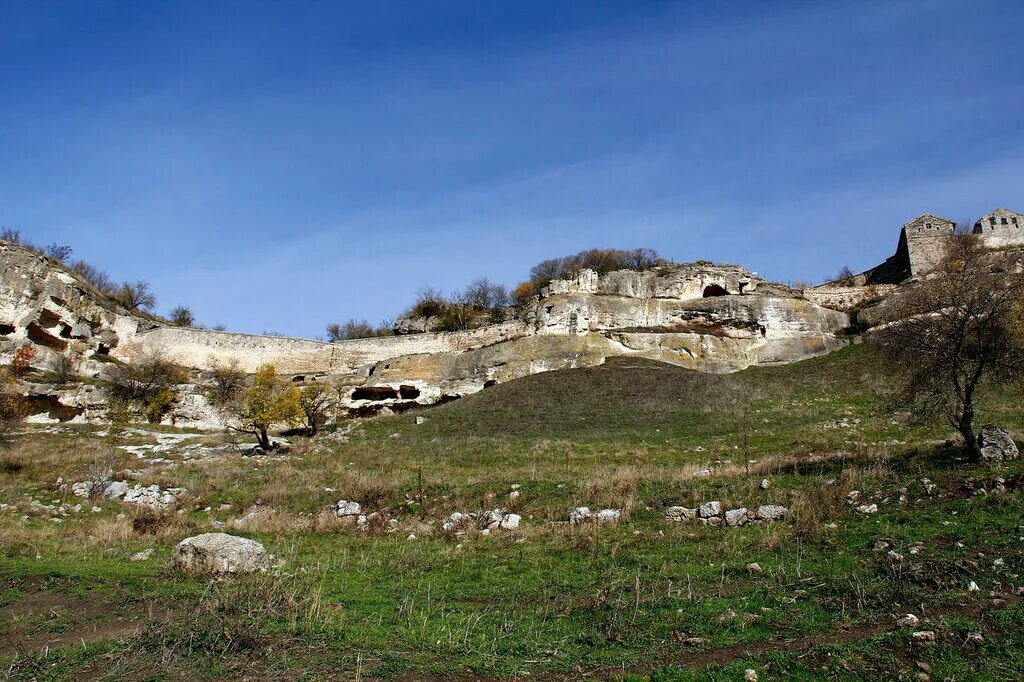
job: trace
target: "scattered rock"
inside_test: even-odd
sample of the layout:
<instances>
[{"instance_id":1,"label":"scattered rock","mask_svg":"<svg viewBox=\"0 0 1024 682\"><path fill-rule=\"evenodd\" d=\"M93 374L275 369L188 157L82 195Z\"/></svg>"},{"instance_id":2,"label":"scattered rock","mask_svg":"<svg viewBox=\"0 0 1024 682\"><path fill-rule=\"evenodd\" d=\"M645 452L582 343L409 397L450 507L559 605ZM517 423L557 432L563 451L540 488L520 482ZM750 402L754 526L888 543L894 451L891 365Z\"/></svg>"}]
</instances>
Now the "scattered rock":
<instances>
[{"instance_id":1,"label":"scattered rock","mask_svg":"<svg viewBox=\"0 0 1024 682\"><path fill-rule=\"evenodd\" d=\"M871 504L856 506L855 511L862 514L876 514L879 510L877 504Z\"/></svg>"},{"instance_id":2,"label":"scattered rock","mask_svg":"<svg viewBox=\"0 0 1024 682\"><path fill-rule=\"evenodd\" d=\"M597 522L603 524L614 524L620 522L621 512L619 509L610 508L600 510L596 515Z\"/></svg>"},{"instance_id":3,"label":"scattered rock","mask_svg":"<svg viewBox=\"0 0 1024 682\"><path fill-rule=\"evenodd\" d=\"M934 631L916 631L911 634L913 641L921 643L928 643L936 641L936 635Z\"/></svg>"},{"instance_id":4,"label":"scattered rock","mask_svg":"<svg viewBox=\"0 0 1024 682\"><path fill-rule=\"evenodd\" d=\"M976 582L972 580L968 585L966 589L970 592L976 592L980 591L980 588Z\"/></svg>"},{"instance_id":5,"label":"scattered rock","mask_svg":"<svg viewBox=\"0 0 1024 682\"><path fill-rule=\"evenodd\" d=\"M420 416L416 416L414 419L414 424L417 425L422 425L422 424L426 423L427 419L426 417Z\"/></svg>"},{"instance_id":6,"label":"scattered rock","mask_svg":"<svg viewBox=\"0 0 1024 682\"><path fill-rule=\"evenodd\" d=\"M698 518L709 518L721 516L722 508L720 501L710 501L699 506L698 513Z\"/></svg>"},{"instance_id":7,"label":"scattered rock","mask_svg":"<svg viewBox=\"0 0 1024 682\"><path fill-rule=\"evenodd\" d=\"M920 621L916 615L908 613L898 619L896 625L901 628L909 628L916 627Z\"/></svg>"},{"instance_id":8,"label":"scattered rock","mask_svg":"<svg viewBox=\"0 0 1024 682\"><path fill-rule=\"evenodd\" d=\"M689 508L681 506L671 506L666 510L665 514L668 519L675 522L679 522L685 520L692 520L696 518L697 510L694 508Z\"/></svg>"},{"instance_id":9,"label":"scattered rock","mask_svg":"<svg viewBox=\"0 0 1024 682\"><path fill-rule=\"evenodd\" d=\"M172 562L173 566L181 570L192 573L245 573L265 570L269 566L270 558L262 544L247 538L221 533L208 533L186 538L177 547Z\"/></svg>"},{"instance_id":10,"label":"scattered rock","mask_svg":"<svg viewBox=\"0 0 1024 682\"><path fill-rule=\"evenodd\" d=\"M1012 437L1006 428L991 424L983 426L978 437L978 442L981 452L981 460L987 462L1000 462L1014 460L1019 457L1019 451Z\"/></svg>"},{"instance_id":11,"label":"scattered rock","mask_svg":"<svg viewBox=\"0 0 1024 682\"><path fill-rule=\"evenodd\" d=\"M760 482L759 487L762 490L766 490L770 488L771 482L766 478Z\"/></svg>"},{"instance_id":12,"label":"scattered rock","mask_svg":"<svg viewBox=\"0 0 1024 682\"><path fill-rule=\"evenodd\" d=\"M173 488L161 489L159 485L155 484L145 487L137 484L125 493L123 499L125 503L138 505L156 510L162 510L174 505L178 497L187 491L182 488Z\"/></svg>"},{"instance_id":13,"label":"scattered rock","mask_svg":"<svg viewBox=\"0 0 1024 682\"><path fill-rule=\"evenodd\" d=\"M759 563L751 562L746 565L746 570L751 574L757 574L762 573L763 570Z\"/></svg>"},{"instance_id":14,"label":"scattered rock","mask_svg":"<svg viewBox=\"0 0 1024 682\"><path fill-rule=\"evenodd\" d=\"M590 520L593 515L589 507L577 507L572 510L568 516L570 524L579 524Z\"/></svg>"},{"instance_id":15,"label":"scattered rock","mask_svg":"<svg viewBox=\"0 0 1024 682\"><path fill-rule=\"evenodd\" d=\"M772 522L783 519L788 513L788 509L780 505L760 505L755 511L755 519L759 521Z\"/></svg>"},{"instance_id":16,"label":"scattered rock","mask_svg":"<svg viewBox=\"0 0 1024 682\"><path fill-rule=\"evenodd\" d=\"M758 682L758 676L757 672L753 669L746 669L744 672L744 682Z\"/></svg>"},{"instance_id":17,"label":"scattered rock","mask_svg":"<svg viewBox=\"0 0 1024 682\"><path fill-rule=\"evenodd\" d=\"M135 554L130 557L131 561L135 562L148 560L154 552L154 548L148 548Z\"/></svg>"},{"instance_id":18,"label":"scattered rock","mask_svg":"<svg viewBox=\"0 0 1024 682\"><path fill-rule=\"evenodd\" d=\"M724 516L726 525L732 527L739 526L745 524L748 518L748 510L744 508L735 509L726 511Z\"/></svg>"},{"instance_id":19,"label":"scattered rock","mask_svg":"<svg viewBox=\"0 0 1024 682\"><path fill-rule=\"evenodd\" d=\"M358 502L343 500L338 501L336 505L336 515L339 517L358 517L362 512L361 506Z\"/></svg>"}]
</instances>

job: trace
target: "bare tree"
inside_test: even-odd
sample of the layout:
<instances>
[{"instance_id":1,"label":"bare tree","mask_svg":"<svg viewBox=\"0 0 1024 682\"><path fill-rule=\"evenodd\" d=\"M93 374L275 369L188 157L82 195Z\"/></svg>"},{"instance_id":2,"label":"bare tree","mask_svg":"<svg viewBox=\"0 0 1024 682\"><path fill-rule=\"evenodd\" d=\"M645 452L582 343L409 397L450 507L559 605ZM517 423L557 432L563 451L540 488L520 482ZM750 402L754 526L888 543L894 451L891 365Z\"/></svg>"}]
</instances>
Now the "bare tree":
<instances>
[{"instance_id":1,"label":"bare tree","mask_svg":"<svg viewBox=\"0 0 1024 682\"><path fill-rule=\"evenodd\" d=\"M981 457L974 426L975 412L979 394L989 385L1020 379L1024 374L1024 274L1018 261L1019 255L1011 252L986 252L974 237L960 237L951 243L948 255L934 276L924 281L905 295L896 305L896 321L879 333L878 340L887 354L892 369L903 373L902 397L920 416L941 416L962 435L968 453L975 461Z\"/></svg>"},{"instance_id":2,"label":"bare tree","mask_svg":"<svg viewBox=\"0 0 1024 682\"><path fill-rule=\"evenodd\" d=\"M969 217L964 217L956 221L955 228L955 233L962 235L969 235L973 233L973 228L977 221L976 219Z\"/></svg>"},{"instance_id":3,"label":"bare tree","mask_svg":"<svg viewBox=\"0 0 1024 682\"><path fill-rule=\"evenodd\" d=\"M133 282L124 282L113 297L126 308L139 311L151 311L155 308L157 301L155 294L152 293L150 286L147 282L140 280Z\"/></svg>"},{"instance_id":4,"label":"bare tree","mask_svg":"<svg viewBox=\"0 0 1024 682\"><path fill-rule=\"evenodd\" d=\"M103 271L83 261L80 260L75 262L70 266L71 270L77 273L91 285L100 292L109 296L113 295L116 291L117 287L107 274Z\"/></svg>"},{"instance_id":5,"label":"bare tree","mask_svg":"<svg viewBox=\"0 0 1024 682\"><path fill-rule=\"evenodd\" d=\"M183 369L169 360L159 351L151 351L143 354L127 363L114 365L108 372L107 378L111 385L113 395L124 401L136 401L146 405L156 398L161 392L175 385L183 383L188 379Z\"/></svg>"},{"instance_id":6,"label":"bare tree","mask_svg":"<svg viewBox=\"0 0 1024 682\"><path fill-rule=\"evenodd\" d=\"M507 289L502 285L493 283L488 278L480 278L470 283L462 293L463 302L471 306L483 309L490 309L508 306L511 302L511 298Z\"/></svg>"},{"instance_id":7,"label":"bare tree","mask_svg":"<svg viewBox=\"0 0 1024 682\"><path fill-rule=\"evenodd\" d=\"M331 403L331 387L326 383L314 381L301 390L299 397L299 404L303 414L306 427L309 436L315 436L327 420Z\"/></svg>"},{"instance_id":8,"label":"bare tree","mask_svg":"<svg viewBox=\"0 0 1024 682\"><path fill-rule=\"evenodd\" d=\"M61 385L65 384L76 378L78 369L78 359L70 349L69 351L53 356L49 362L49 369L53 374L54 382Z\"/></svg>"},{"instance_id":9,"label":"bare tree","mask_svg":"<svg viewBox=\"0 0 1024 682\"><path fill-rule=\"evenodd\" d=\"M212 358L207 365L213 385L209 392L209 396L213 403L220 406L226 405L235 399L245 384L245 375L240 368L240 362L235 358L223 364Z\"/></svg>"},{"instance_id":10,"label":"bare tree","mask_svg":"<svg viewBox=\"0 0 1024 682\"><path fill-rule=\"evenodd\" d=\"M44 252L47 256L56 260L62 263L66 261L71 255L73 251L72 247L56 243L52 243L46 247Z\"/></svg>"}]
</instances>

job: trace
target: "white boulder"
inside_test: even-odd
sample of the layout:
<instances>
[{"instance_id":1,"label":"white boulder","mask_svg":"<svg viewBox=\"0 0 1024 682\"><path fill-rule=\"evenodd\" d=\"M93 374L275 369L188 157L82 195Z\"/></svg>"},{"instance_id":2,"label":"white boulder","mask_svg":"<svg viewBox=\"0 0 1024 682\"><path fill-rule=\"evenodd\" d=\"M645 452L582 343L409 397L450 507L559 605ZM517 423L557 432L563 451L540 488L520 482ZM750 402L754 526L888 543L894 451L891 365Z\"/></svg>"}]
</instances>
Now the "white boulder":
<instances>
[{"instance_id":1,"label":"white boulder","mask_svg":"<svg viewBox=\"0 0 1024 682\"><path fill-rule=\"evenodd\" d=\"M208 533L184 539L177 547L172 562L173 566L186 572L195 573L245 573L265 570L269 566L270 558L263 545L258 542L247 538L221 533Z\"/></svg>"}]
</instances>

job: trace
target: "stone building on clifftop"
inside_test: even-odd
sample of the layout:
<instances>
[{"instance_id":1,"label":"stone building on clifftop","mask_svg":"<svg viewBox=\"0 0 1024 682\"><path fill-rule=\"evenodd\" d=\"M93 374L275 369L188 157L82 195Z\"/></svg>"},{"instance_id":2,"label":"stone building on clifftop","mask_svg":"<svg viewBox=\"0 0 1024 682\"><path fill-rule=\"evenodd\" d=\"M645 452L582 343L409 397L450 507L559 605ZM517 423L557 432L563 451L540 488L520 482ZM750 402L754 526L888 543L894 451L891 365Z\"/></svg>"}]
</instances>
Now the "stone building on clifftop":
<instances>
[{"instance_id":1,"label":"stone building on clifftop","mask_svg":"<svg viewBox=\"0 0 1024 682\"><path fill-rule=\"evenodd\" d=\"M956 226L955 222L926 212L902 227L896 252L883 263L863 273L863 284L896 284L934 269L944 257L949 240L953 238Z\"/></svg>"},{"instance_id":2,"label":"stone building on clifftop","mask_svg":"<svg viewBox=\"0 0 1024 682\"><path fill-rule=\"evenodd\" d=\"M986 246L998 248L1007 246L1024 245L1024 215L1002 208L997 208L976 222L973 229L973 234L978 235Z\"/></svg>"}]
</instances>

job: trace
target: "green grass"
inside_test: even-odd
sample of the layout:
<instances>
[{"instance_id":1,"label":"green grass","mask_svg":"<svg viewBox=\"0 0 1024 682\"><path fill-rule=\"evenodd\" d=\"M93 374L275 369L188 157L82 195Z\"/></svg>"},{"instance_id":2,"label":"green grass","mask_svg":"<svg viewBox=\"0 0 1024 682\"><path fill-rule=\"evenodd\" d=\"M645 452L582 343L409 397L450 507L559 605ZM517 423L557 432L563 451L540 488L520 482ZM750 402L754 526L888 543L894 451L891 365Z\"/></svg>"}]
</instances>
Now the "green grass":
<instances>
[{"instance_id":1,"label":"green grass","mask_svg":"<svg viewBox=\"0 0 1024 682\"><path fill-rule=\"evenodd\" d=\"M42 594L106 606L111 616L132 619L133 631L96 639L74 637L107 620L38 614L0 626L0 639L58 637L45 655L39 649L10 653L3 667L13 679L114 679L147 669L154 679L507 677L735 680L750 666L765 679L886 679L916 676L918 660L931 666L934 679L1006 679L1021 676L1024 614L1017 592L1024 563L1020 463L989 470L959 462L942 425L913 425L892 406L889 378L869 347L855 346L825 358L728 375L705 375L642 360L617 359L602 367L537 375L419 413L428 422L416 426L411 413L364 422L348 441L299 439L289 460L230 457L151 467L130 455L112 455L88 427L27 436L8 457L22 465L0 472L0 502L19 506L0 515L0 619ZM58 476L77 481L103 457L120 469L146 469L141 481L188 487L182 510L135 528L136 511L106 502L100 512L70 513L58 524L35 512L22 522L27 498L75 502L53 484ZM237 518L258 501L271 512L237 533L261 540L284 564L269 574L213 582L176 573L167 566L174 546L181 538ZM782 524L726 529L666 522L664 507L712 500L731 506L781 503L793 511ZM448 513L509 506L524 517L519 532L447 537L437 527ZM386 511L403 525L396 535L369 533L316 521L325 507L341 498L358 500L370 511ZM563 522L572 506L621 507L625 516L619 526L571 528ZM982 418L1022 429L1019 395L994 391L982 407ZM894 625L894 615L915 612L939 636L936 645L918 645ZM852 488L880 504L878 515L858 515L843 501ZM991 489L984 496L963 490L969 478ZM127 561L146 546L156 550L148 561ZM924 494L924 477L940 485L940 496ZM902 559L872 548L883 538ZM994 490L997 476L1009 480L1006 491ZM508 500L512 484L521 486L519 500ZM966 641L972 631L984 634L981 644ZM846 417L851 427L825 428ZM992 592L1007 602L992 609Z\"/></svg>"}]
</instances>

